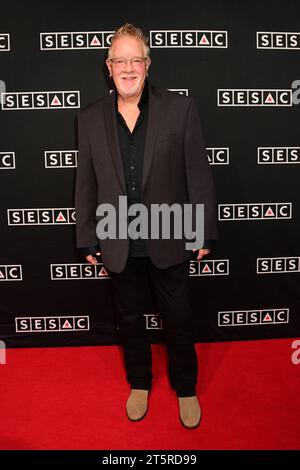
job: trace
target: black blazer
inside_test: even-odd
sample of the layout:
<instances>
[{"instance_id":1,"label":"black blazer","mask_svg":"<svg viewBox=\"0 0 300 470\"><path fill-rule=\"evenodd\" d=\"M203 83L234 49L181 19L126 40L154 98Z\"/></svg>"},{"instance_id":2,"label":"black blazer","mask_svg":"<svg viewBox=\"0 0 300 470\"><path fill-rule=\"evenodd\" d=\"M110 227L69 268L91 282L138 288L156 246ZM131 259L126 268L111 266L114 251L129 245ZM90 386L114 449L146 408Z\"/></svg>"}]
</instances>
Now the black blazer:
<instances>
[{"instance_id":1,"label":"black blazer","mask_svg":"<svg viewBox=\"0 0 300 470\"><path fill-rule=\"evenodd\" d=\"M174 203L201 203L205 205L204 236L205 240L217 239L217 216L214 185L205 147L197 105L193 98L157 88L149 83L149 106L143 167L142 200L150 212L151 204ZM110 203L118 210L119 195L126 195L125 180L117 133L114 91L108 95L78 111L78 139L79 151L75 193L77 247L82 248L99 246L99 240L96 233L96 227L99 217L96 218L96 208L101 203ZM149 239L145 240L149 256L155 267L164 268L189 260L192 252L185 249L185 239ZM105 239L100 241L102 261L111 271L120 272L124 269L128 257L129 243L128 239Z\"/></svg>"}]
</instances>

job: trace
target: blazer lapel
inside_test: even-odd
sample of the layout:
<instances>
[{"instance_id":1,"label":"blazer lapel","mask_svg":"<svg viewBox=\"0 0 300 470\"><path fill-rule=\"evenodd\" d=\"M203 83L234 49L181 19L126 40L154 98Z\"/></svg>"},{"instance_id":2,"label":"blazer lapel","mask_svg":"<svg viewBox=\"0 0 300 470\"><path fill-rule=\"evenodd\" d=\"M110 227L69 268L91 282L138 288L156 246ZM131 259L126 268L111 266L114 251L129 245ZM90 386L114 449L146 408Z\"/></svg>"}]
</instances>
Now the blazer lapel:
<instances>
[{"instance_id":1,"label":"blazer lapel","mask_svg":"<svg viewBox=\"0 0 300 470\"><path fill-rule=\"evenodd\" d=\"M160 100L155 92L155 88L149 83L149 102L147 126L145 145L144 151L143 170L142 193L143 195L147 180L150 172L153 156L155 145L159 129L161 116L160 104Z\"/></svg>"},{"instance_id":2,"label":"blazer lapel","mask_svg":"<svg viewBox=\"0 0 300 470\"><path fill-rule=\"evenodd\" d=\"M126 194L126 185L122 160L119 143L119 139L117 127L115 107L115 91L108 96L104 108L104 120L106 128L106 132L108 141L108 145L111 153L113 163L114 163L117 175L124 194Z\"/></svg>"}]
</instances>

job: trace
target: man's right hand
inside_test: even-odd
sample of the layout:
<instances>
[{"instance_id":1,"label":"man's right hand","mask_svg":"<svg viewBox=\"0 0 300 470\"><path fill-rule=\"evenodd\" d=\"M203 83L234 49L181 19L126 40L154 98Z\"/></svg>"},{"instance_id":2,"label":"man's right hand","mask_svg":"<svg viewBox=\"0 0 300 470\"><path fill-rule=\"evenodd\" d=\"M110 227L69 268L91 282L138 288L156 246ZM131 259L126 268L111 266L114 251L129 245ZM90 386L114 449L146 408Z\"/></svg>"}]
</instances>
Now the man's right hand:
<instances>
[{"instance_id":1,"label":"man's right hand","mask_svg":"<svg viewBox=\"0 0 300 470\"><path fill-rule=\"evenodd\" d=\"M97 258L93 255L89 255L85 257L88 263L95 265L98 263ZM96 255L99 256L102 254L99 252L97 252Z\"/></svg>"}]
</instances>

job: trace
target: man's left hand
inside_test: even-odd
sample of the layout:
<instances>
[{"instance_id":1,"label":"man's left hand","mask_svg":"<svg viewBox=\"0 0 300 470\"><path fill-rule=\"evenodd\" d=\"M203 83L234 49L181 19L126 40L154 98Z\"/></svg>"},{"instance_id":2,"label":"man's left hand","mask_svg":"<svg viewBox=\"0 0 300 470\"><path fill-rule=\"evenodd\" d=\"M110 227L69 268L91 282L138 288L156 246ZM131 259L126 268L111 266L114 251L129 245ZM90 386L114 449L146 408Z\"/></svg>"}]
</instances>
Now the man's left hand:
<instances>
[{"instance_id":1,"label":"man's left hand","mask_svg":"<svg viewBox=\"0 0 300 470\"><path fill-rule=\"evenodd\" d=\"M196 250L197 249L193 250L193 252L198 251L197 260L201 260L204 256L208 255L211 251L210 249L202 249Z\"/></svg>"}]
</instances>

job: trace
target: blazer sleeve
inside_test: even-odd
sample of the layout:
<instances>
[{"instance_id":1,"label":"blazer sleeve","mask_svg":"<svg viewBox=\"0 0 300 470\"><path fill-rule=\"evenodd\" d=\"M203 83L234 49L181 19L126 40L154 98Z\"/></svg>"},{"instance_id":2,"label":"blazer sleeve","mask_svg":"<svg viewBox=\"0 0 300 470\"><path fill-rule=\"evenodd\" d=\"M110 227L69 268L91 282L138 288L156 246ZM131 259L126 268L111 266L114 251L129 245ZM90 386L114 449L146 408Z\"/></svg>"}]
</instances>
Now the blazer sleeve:
<instances>
[{"instance_id":1,"label":"blazer sleeve","mask_svg":"<svg viewBox=\"0 0 300 470\"><path fill-rule=\"evenodd\" d=\"M185 163L187 184L189 196L189 202L192 204L204 204L204 240L214 240L218 238L217 225L217 213L215 188L211 170L209 163L205 146L201 122L197 105L195 99L191 97L188 108L185 128L184 141Z\"/></svg>"},{"instance_id":2,"label":"blazer sleeve","mask_svg":"<svg viewBox=\"0 0 300 470\"><path fill-rule=\"evenodd\" d=\"M82 248L99 246L99 241L96 232L96 226L97 222L96 218L97 198L97 183L92 159L88 136L87 124L81 111L77 114L78 132L78 160L76 176L75 191L75 203L76 225L76 236L77 248Z\"/></svg>"}]
</instances>

